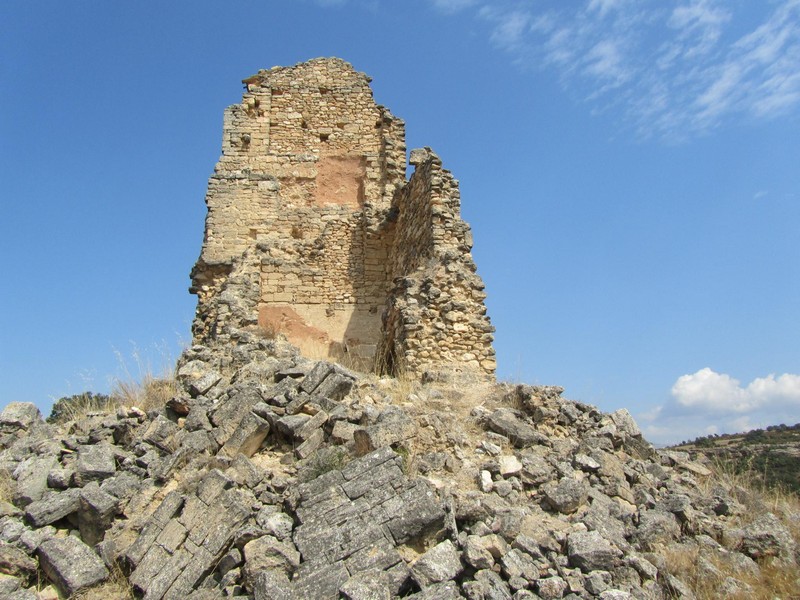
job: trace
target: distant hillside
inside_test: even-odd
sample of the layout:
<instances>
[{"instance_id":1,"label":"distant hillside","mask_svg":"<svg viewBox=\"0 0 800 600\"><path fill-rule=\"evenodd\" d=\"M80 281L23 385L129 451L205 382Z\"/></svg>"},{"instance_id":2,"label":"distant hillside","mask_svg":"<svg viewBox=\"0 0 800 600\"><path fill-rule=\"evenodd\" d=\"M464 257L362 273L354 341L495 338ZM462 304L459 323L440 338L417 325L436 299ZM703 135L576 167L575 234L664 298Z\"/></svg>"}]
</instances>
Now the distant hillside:
<instances>
[{"instance_id":1,"label":"distant hillside","mask_svg":"<svg viewBox=\"0 0 800 600\"><path fill-rule=\"evenodd\" d=\"M796 494L800 495L800 423L791 426L782 424L743 433L705 436L679 444L674 449L689 452L692 456L703 455L736 473L748 472L758 478L766 487L773 488L779 487Z\"/></svg>"}]
</instances>

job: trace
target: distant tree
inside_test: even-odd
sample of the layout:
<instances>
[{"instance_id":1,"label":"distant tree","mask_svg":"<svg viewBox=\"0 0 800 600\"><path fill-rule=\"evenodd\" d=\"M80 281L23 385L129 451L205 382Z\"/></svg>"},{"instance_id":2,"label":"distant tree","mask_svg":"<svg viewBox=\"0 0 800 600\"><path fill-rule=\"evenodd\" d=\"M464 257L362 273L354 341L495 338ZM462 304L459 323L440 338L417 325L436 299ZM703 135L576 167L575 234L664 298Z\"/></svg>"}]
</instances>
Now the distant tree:
<instances>
[{"instance_id":1,"label":"distant tree","mask_svg":"<svg viewBox=\"0 0 800 600\"><path fill-rule=\"evenodd\" d=\"M94 411L106 411L114 405L114 401L107 395L101 394L96 394L87 391L80 394L63 397L56 401L53 406L49 415L46 420L49 423L58 423L70 420Z\"/></svg>"}]
</instances>

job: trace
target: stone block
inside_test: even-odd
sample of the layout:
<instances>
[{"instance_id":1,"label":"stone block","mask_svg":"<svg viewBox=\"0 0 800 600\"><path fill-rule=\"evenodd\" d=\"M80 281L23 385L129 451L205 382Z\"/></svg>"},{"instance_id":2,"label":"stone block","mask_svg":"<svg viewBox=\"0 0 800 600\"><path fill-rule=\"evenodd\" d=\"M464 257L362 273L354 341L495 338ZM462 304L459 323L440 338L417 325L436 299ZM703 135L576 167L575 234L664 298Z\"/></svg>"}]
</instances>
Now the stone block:
<instances>
[{"instance_id":1,"label":"stone block","mask_svg":"<svg viewBox=\"0 0 800 600\"><path fill-rule=\"evenodd\" d=\"M281 541L272 536L264 536L250 542L244 546L243 552L245 561L244 566L245 577L247 581L254 581L258 573L263 570L274 570L283 572L288 576L295 572L300 566L300 554L291 542Z\"/></svg>"},{"instance_id":2,"label":"stone block","mask_svg":"<svg viewBox=\"0 0 800 600\"><path fill-rule=\"evenodd\" d=\"M15 546L4 542L0 542L0 572L20 579L24 581L31 579L35 575L37 568L36 562L24 552Z\"/></svg>"},{"instance_id":3,"label":"stone block","mask_svg":"<svg viewBox=\"0 0 800 600\"><path fill-rule=\"evenodd\" d=\"M424 553L411 567L411 574L413 578L422 589L434 584L454 579L463 569L458 552L450 540L445 540Z\"/></svg>"},{"instance_id":4,"label":"stone block","mask_svg":"<svg viewBox=\"0 0 800 600\"><path fill-rule=\"evenodd\" d=\"M222 376L207 364L198 360L193 360L181 366L177 373L177 378L189 392L193 398L204 394L208 391L221 380Z\"/></svg>"},{"instance_id":5,"label":"stone block","mask_svg":"<svg viewBox=\"0 0 800 600\"><path fill-rule=\"evenodd\" d=\"M312 394L329 374L333 372L333 365L323 361L321 361L316 363L309 373L305 376L300 385L301 389L308 394Z\"/></svg>"},{"instance_id":6,"label":"stone block","mask_svg":"<svg viewBox=\"0 0 800 600\"><path fill-rule=\"evenodd\" d=\"M320 429L316 429L302 444L295 449L295 455L298 459L302 460L309 457L312 454L321 446L324 441L324 432Z\"/></svg>"},{"instance_id":7,"label":"stone block","mask_svg":"<svg viewBox=\"0 0 800 600\"><path fill-rule=\"evenodd\" d=\"M14 503L18 506L24 507L42 497L48 489L47 482L50 472L56 468L59 463L55 456L32 456L22 461L13 472L13 476L16 480L16 489L14 493Z\"/></svg>"},{"instance_id":8,"label":"stone block","mask_svg":"<svg viewBox=\"0 0 800 600\"><path fill-rule=\"evenodd\" d=\"M26 506L26 519L35 527L42 527L56 522L77 511L80 507L80 494L79 490L71 489L60 492L50 492L41 499Z\"/></svg>"},{"instance_id":9,"label":"stone block","mask_svg":"<svg viewBox=\"0 0 800 600\"><path fill-rule=\"evenodd\" d=\"M352 388L354 384L354 379L336 372L328 375L314 391L315 394L334 401L340 401L345 398Z\"/></svg>"},{"instance_id":10,"label":"stone block","mask_svg":"<svg viewBox=\"0 0 800 600\"><path fill-rule=\"evenodd\" d=\"M35 424L41 422L42 418L40 411L35 404L27 402L11 402L0 413L0 430L10 430L19 429L28 430Z\"/></svg>"},{"instance_id":11,"label":"stone block","mask_svg":"<svg viewBox=\"0 0 800 600\"><path fill-rule=\"evenodd\" d=\"M70 536L63 538L53 538L42 543L37 550L41 567L47 576L59 589L65 596L70 596L83 589L100 583L109 577L109 572L102 560L85 544L75 537Z\"/></svg>"},{"instance_id":12,"label":"stone block","mask_svg":"<svg viewBox=\"0 0 800 600\"><path fill-rule=\"evenodd\" d=\"M235 430L220 450L223 455L232 457L239 453L249 457L253 455L260 447L270 430L270 425L266 420L251 412L244 416Z\"/></svg>"},{"instance_id":13,"label":"stone block","mask_svg":"<svg viewBox=\"0 0 800 600\"><path fill-rule=\"evenodd\" d=\"M116 514L120 500L100 489L98 483L92 483L82 489L80 495L80 508L78 514L79 529L81 537L86 544L93 546L103 540L105 532L111 525Z\"/></svg>"},{"instance_id":14,"label":"stone block","mask_svg":"<svg viewBox=\"0 0 800 600\"><path fill-rule=\"evenodd\" d=\"M279 570L262 570L255 575L251 585L253 590L255 600L292 600L297 596L293 596L292 585L285 573Z\"/></svg>"},{"instance_id":15,"label":"stone block","mask_svg":"<svg viewBox=\"0 0 800 600\"><path fill-rule=\"evenodd\" d=\"M491 430L507 437L516 447L521 448L532 445L541 440L544 436L536 431L533 427L524 422L512 409L504 408L500 408L491 413L487 420L487 424Z\"/></svg>"}]
</instances>

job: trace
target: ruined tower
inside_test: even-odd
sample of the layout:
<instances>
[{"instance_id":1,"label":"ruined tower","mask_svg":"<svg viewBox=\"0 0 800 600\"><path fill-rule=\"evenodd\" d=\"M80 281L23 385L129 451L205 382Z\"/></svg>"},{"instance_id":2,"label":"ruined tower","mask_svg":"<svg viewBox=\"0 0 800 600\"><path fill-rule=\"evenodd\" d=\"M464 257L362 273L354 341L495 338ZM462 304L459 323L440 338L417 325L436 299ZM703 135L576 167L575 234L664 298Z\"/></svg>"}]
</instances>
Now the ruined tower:
<instances>
[{"instance_id":1,"label":"ruined tower","mask_svg":"<svg viewBox=\"0 0 800 600\"><path fill-rule=\"evenodd\" d=\"M470 253L472 242L469 226L461 219L458 183L430 149L412 150L409 161L415 172L407 179L404 123L374 101L368 77L340 59L327 58L261 71L243 81L246 87L242 102L227 109L224 117L222 155L209 182L206 200L208 210L202 252L192 272L192 290L199 298L193 329L195 343L231 348L242 331L259 332L268 336L283 334L309 357L342 360L358 367L391 374L406 372L414 375L455 369L493 378L495 367L491 325L484 306L485 290Z\"/></svg>"}]
</instances>

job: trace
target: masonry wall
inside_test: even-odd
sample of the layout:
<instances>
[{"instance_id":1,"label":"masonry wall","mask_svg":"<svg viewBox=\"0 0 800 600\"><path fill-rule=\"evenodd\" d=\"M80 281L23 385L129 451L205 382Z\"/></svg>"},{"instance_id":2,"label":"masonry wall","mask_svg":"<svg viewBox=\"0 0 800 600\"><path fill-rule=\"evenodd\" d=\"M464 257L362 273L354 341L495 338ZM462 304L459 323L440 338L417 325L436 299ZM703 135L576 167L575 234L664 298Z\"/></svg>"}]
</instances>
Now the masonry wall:
<instances>
[{"instance_id":1,"label":"masonry wall","mask_svg":"<svg viewBox=\"0 0 800 600\"><path fill-rule=\"evenodd\" d=\"M455 306L426 295L419 316L410 307L414 300L398 281L409 277L422 286L426 277L441 284L448 298L466 298L477 285L466 238L470 229L460 220L457 184L432 153L418 153L417 173L407 183L404 123L374 101L367 77L339 59L317 59L291 67L277 67L248 77L242 103L228 108L224 116L222 154L208 185L206 229L202 253L192 273L192 290L199 298L193 333L197 343L233 345L237 332L258 330L265 335L282 334L313 357L349 358L358 366L393 372L405 369L417 372L438 361L464 361L486 373L493 373L493 352L482 302L462 307L471 317L447 322L439 310ZM454 286L441 260L473 271ZM424 326L414 330L413 318ZM434 333L430 340L418 332ZM473 323L474 312L484 315ZM471 331L479 320L480 332Z\"/></svg>"}]
</instances>

